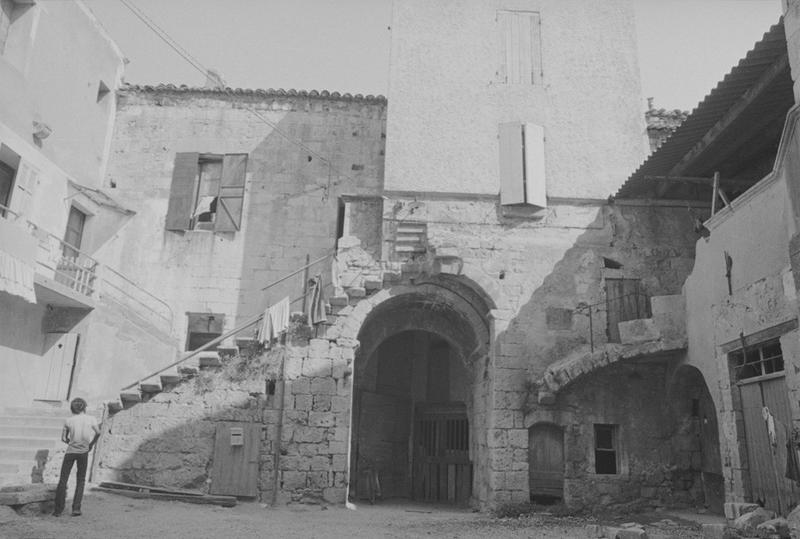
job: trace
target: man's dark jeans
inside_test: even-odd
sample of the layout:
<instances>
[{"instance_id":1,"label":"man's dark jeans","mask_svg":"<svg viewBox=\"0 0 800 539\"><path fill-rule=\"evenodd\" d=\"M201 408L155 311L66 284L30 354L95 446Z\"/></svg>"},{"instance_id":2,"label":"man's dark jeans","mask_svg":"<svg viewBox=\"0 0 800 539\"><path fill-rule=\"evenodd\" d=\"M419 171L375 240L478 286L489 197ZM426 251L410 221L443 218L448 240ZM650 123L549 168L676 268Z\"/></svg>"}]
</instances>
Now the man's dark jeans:
<instances>
[{"instance_id":1,"label":"man's dark jeans","mask_svg":"<svg viewBox=\"0 0 800 539\"><path fill-rule=\"evenodd\" d=\"M65 504L67 486L67 482L72 469L73 463L77 463L77 474L75 490L72 506L72 512L80 511L84 489L88 458L88 452L84 453L69 453L65 454L62 464L59 481L56 492L55 505L55 514L59 514L63 512Z\"/></svg>"}]
</instances>

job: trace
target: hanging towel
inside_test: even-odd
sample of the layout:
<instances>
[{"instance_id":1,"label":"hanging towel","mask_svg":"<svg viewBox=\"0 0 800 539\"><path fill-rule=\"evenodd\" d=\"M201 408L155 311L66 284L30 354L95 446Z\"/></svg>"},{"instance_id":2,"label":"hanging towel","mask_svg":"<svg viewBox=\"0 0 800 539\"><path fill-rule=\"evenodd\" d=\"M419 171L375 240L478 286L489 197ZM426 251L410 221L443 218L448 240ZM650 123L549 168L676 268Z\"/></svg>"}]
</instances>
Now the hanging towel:
<instances>
[{"instance_id":1,"label":"hanging towel","mask_svg":"<svg viewBox=\"0 0 800 539\"><path fill-rule=\"evenodd\" d=\"M310 301L308 304L308 309L307 318L309 326L314 326L327 321L321 276L318 275L310 280Z\"/></svg>"},{"instance_id":2,"label":"hanging towel","mask_svg":"<svg viewBox=\"0 0 800 539\"><path fill-rule=\"evenodd\" d=\"M777 437L774 418L770 412L769 407L763 407L762 412L762 416L766 423L767 430L770 443L773 448L777 445Z\"/></svg>"},{"instance_id":3,"label":"hanging towel","mask_svg":"<svg viewBox=\"0 0 800 539\"><path fill-rule=\"evenodd\" d=\"M271 339L272 330L271 319L270 313L271 307L268 307L263 314L260 326L259 325L258 338L259 342L263 344L268 344Z\"/></svg>"},{"instance_id":4,"label":"hanging towel","mask_svg":"<svg viewBox=\"0 0 800 539\"><path fill-rule=\"evenodd\" d=\"M290 317L290 304L289 297L285 297L270 308L269 312L271 328L274 337L276 337L288 329Z\"/></svg>"}]
</instances>

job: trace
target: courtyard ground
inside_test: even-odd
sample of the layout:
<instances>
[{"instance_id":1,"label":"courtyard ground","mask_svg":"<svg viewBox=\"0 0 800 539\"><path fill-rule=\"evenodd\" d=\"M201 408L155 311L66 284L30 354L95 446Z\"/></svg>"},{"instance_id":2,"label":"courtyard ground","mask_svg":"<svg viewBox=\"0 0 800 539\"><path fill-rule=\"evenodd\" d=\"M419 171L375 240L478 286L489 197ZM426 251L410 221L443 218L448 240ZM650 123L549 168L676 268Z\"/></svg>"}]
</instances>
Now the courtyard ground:
<instances>
[{"instance_id":1,"label":"courtyard ground","mask_svg":"<svg viewBox=\"0 0 800 539\"><path fill-rule=\"evenodd\" d=\"M81 517L62 516L57 518L49 515L23 516L0 526L0 539L88 539L161 537L165 539L242 538L421 538L440 537L465 539L492 538L542 539L595 537L593 526L600 524L612 525L635 521L644 525L650 539L685 538L698 539L703 537L695 515L665 512L619 515L606 514L601 518L589 516L556 516L540 512L518 518L499 518L466 510L384 502L372 506L359 504L356 510L308 505L294 505L272 508L253 502L241 503L232 508L130 498L88 490L84 503L84 513ZM707 520L714 517L696 515Z\"/></svg>"}]
</instances>

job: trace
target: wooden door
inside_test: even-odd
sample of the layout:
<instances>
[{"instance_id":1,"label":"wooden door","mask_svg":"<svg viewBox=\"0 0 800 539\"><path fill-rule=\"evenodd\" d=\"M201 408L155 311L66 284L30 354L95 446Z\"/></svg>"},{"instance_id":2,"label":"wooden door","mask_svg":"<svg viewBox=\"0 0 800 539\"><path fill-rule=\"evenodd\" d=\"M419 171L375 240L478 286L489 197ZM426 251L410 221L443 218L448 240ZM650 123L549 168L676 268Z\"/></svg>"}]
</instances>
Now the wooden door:
<instances>
[{"instance_id":1,"label":"wooden door","mask_svg":"<svg viewBox=\"0 0 800 539\"><path fill-rule=\"evenodd\" d=\"M749 469L751 502L762 502L766 508L784 514L800 500L800 491L794 482L784 477L787 463L786 440L791 427L791 415L784 376L768 375L752 381L748 379L738 383L741 399ZM774 419L776 443L771 442L767 424L763 415L764 406L769 410Z\"/></svg>"},{"instance_id":2,"label":"wooden door","mask_svg":"<svg viewBox=\"0 0 800 539\"><path fill-rule=\"evenodd\" d=\"M563 498L564 464L563 430L555 424L539 424L531 427L529 431L529 478L530 494L532 498L537 496L559 498Z\"/></svg>"},{"instance_id":3,"label":"wooden door","mask_svg":"<svg viewBox=\"0 0 800 539\"><path fill-rule=\"evenodd\" d=\"M413 489L414 499L422 501L461 503L468 501L471 495L472 483L472 464L469 458L469 426L464 404L418 405L415 421L414 440Z\"/></svg>"},{"instance_id":4,"label":"wooden door","mask_svg":"<svg viewBox=\"0 0 800 539\"><path fill-rule=\"evenodd\" d=\"M605 278L607 322L607 336L609 342L620 342L618 323L625 321L650 317L649 299L644 293L639 279Z\"/></svg>"},{"instance_id":5,"label":"wooden door","mask_svg":"<svg viewBox=\"0 0 800 539\"><path fill-rule=\"evenodd\" d=\"M73 369L76 358L79 337L78 333L45 333L40 383L36 400L45 400L56 401L67 400L69 396Z\"/></svg>"},{"instance_id":6,"label":"wooden door","mask_svg":"<svg viewBox=\"0 0 800 539\"><path fill-rule=\"evenodd\" d=\"M235 422L222 422L217 424L210 490L211 494L251 497L257 496L258 466L261 432L261 425L255 423Z\"/></svg>"}]
</instances>

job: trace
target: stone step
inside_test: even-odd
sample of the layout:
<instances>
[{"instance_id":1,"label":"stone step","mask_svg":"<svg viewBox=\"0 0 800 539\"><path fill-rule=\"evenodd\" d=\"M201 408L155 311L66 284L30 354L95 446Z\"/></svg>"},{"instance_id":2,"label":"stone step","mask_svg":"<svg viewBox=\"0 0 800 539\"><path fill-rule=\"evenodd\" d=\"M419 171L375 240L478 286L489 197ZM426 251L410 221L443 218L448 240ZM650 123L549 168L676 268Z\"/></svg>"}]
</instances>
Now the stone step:
<instances>
[{"instance_id":1,"label":"stone step","mask_svg":"<svg viewBox=\"0 0 800 539\"><path fill-rule=\"evenodd\" d=\"M183 380L183 377L178 371L176 367L174 370L167 371L159 375L160 381L162 388L166 386L175 385Z\"/></svg>"},{"instance_id":2,"label":"stone step","mask_svg":"<svg viewBox=\"0 0 800 539\"><path fill-rule=\"evenodd\" d=\"M424 253L427 249L421 245L415 245L395 244L395 249L394 247L395 252L400 253Z\"/></svg>"},{"instance_id":3,"label":"stone step","mask_svg":"<svg viewBox=\"0 0 800 539\"><path fill-rule=\"evenodd\" d=\"M43 404L39 406L23 407L5 407L0 410L0 416L6 416L23 417L27 416L48 417L70 417L72 414L68 407L60 407Z\"/></svg>"},{"instance_id":4,"label":"stone step","mask_svg":"<svg viewBox=\"0 0 800 539\"><path fill-rule=\"evenodd\" d=\"M14 449L23 448L33 448L37 449L41 448L50 447L55 445L56 440L52 438L38 437L12 436L0 436L0 448Z\"/></svg>"},{"instance_id":5,"label":"stone step","mask_svg":"<svg viewBox=\"0 0 800 539\"><path fill-rule=\"evenodd\" d=\"M120 399L124 408L128 408L142 401L141 393L138 391L132 390L128 390L120 393Z\"/></svg>"},{"instance_id":6,"label":"stone step","mask_svg":"<svg viewBox=\"0 0 800 539\"><path fill-rule=\"evenodd\" d=\"M395 237L395 243L423 243L424 237L419 235L403 234L397 234Z\"/></svg>"},{"instance_id":7,"label":"stone step","mask_svg":"<svg viewBox=\"0 0 800 539\"><path fill-rule=\"evenodd\" d=\"M202 369L207 368L218 367L222 365L219 354L216 352L202 352L197 355L199 367Z\"/></svg>"},{"instance_id":8,"label":"stone step","mask_svg":"<svg viewBox=\"0 0 800 539\"><path fill-rule=\"evenodd\" d=\"M140 391L144 393L158 393L162 391L162 388L160 378L150 378L140 383Z\"/></svg>"},{"instance_id":9,"label":"stone step","mask_svg":"<svg viewBox=\"0 0 800 539\"><path fill-rule=\"evenodd\" d=\"M28 461L31 465L36 461L35 457L39 450L46 450L51 453L55 447L52 443L47 446L36 448L4 448L0 447L0 461L4 462L11 461Z\"/></svg>"},{"instance_id":10,"label":"stone step","mask_svg":"<svg viewBox=\"0 0 800 539\"><path fill-rule=\"evenodd\" d=\"M398 224L396 228L396 234L425 234L426 232L427 225L423 224L404 223L402 224Z\"/></svg>"},{"instance_id":11,"label":"stone step","mask_svg":"<svg viewBox=\"0 0 800 539\"><path fill-rule=\"evenodd\" d=\"M60 438L63 423L57 427L28 426L24 425L0 426L0 436L7 437L18 437L47 438L56 440Z\"/></svg>"},{"instance_id":12,"label":"stone step","mask_svg":"<svg viewBox=\"0 0 800 539\"><path fill-rule=\"evenodd\" d=\"M0 416L0 427L7 426L16 426L18 425L36 427L56 427L60 428L64 425L65 417L32 416Z\"/></svg>"}]
</instances>

